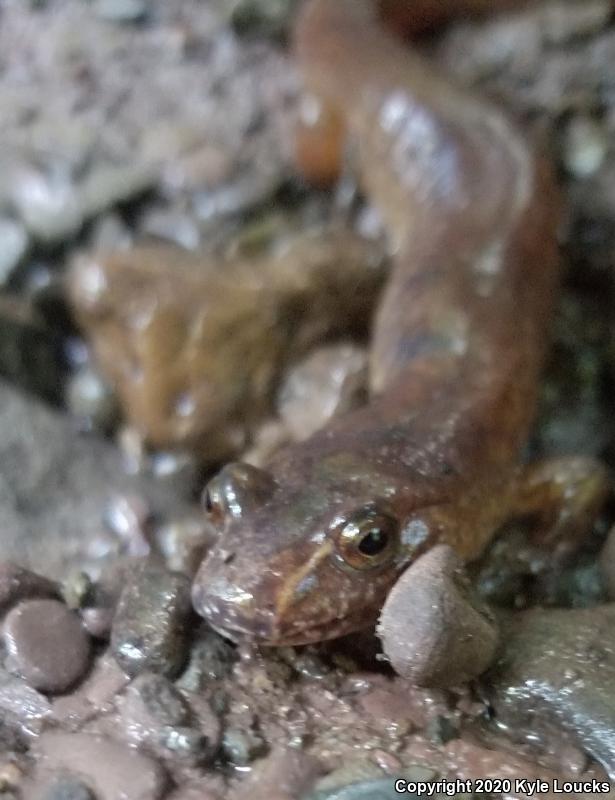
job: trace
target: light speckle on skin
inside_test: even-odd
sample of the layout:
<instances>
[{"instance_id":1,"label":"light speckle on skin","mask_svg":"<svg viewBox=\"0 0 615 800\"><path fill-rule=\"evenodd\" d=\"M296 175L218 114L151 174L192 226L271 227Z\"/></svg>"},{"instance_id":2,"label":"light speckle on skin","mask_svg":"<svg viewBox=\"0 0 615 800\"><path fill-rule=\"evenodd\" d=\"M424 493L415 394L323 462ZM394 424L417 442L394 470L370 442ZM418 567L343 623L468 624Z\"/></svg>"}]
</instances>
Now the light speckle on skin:
<instances>
[{"instance_id":1,"label":"light speckle on skin","mask_svg":"<svg viewBox=\"0 0 615 800\"><path fill-rule=\"evenodd\" d=\"M189 392L183 392L177 397L175 404L175 411L178 416L183 417L190 417L196 412L196 402L193 394Z\"/></svg>"},{"instance_id":2,"label":"light speckle on skin","mask_svg":"<svg viewBox=\"0 0 615 800\"><path fill-rule=\"evenodd\" d=\"M429 536L429 529L426 523L420 519L414 519L407 524L402 531L401 536L401 541L404 546L414 548L426 541Z\"/></svg>"},{"instance_id":3,"label":"light speckle on skin","mask_svg":"<svg viewBox=\"0 0 615 800\"><path fill-rule=\"evenodd\" d=\"M295 590L295 597L301 597L307 594L318 586L318 579L316 575L310 574L303 579L297 586Z\"/></svg>"}]
</instances>

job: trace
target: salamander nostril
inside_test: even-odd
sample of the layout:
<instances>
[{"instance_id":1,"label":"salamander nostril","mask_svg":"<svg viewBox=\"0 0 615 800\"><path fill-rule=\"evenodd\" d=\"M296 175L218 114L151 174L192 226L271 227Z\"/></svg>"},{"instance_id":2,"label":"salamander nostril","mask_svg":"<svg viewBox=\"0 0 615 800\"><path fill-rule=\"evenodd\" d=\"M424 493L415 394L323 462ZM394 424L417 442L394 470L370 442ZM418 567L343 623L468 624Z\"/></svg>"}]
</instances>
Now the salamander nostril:
<instances>
[{"instance_id":1,"label":"salamander nostril","mask_svg":"<svg viewBox=\"0 0 615 800\"><path fill-rule=\"evenodd\" d=\"M224 554L223 558L223 562L225 565L229 565L233 563L233 562L236 558L236 553L234 552L228 552Z\"/></svg>"}]
</instances>

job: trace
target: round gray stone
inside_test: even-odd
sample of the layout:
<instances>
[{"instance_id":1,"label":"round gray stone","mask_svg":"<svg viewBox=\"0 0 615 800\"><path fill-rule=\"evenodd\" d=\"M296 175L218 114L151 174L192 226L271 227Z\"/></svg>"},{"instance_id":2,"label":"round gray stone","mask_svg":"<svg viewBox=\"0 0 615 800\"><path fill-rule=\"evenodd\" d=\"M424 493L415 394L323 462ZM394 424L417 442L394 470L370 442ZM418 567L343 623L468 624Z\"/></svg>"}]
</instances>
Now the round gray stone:
<instances>
[{"instance_id":1,"label":"round gray stone","mask_svg":"<svg viewBox=\"0 0 615 800\"><path fill-rule=\"evenodd\" d=\"M53 693L67 690L85 674L90 662L90 641L78 616L57 600L28 600L20 603L7 614L4 626L5 645L8 654L7 666L26 680L31 686L40 691Z\"/></svg>"}]
</instances>

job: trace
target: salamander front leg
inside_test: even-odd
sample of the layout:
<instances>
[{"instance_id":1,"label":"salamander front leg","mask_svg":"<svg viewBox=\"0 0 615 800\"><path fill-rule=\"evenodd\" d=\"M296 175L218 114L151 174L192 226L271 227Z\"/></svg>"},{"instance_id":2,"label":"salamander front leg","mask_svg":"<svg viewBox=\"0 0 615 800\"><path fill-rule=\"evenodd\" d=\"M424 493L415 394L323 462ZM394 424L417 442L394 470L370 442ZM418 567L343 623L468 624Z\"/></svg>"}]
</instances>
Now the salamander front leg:
<instances>
[{"instance_id":1,"label":"salamander front leg","mask_svg":"<svg viewBox=\"0 0 615 800\"><path fill-rule=\"evenodd\" d=\"M610 477L602 463L580 456L546 460L520 469L507 502L509 506L507 521L486 553L471 569L482 594L495 604L523 606L530 602L557 602L561 597L562 577L587 544L591 544L592 529L612 489Z\"/></svg>"},{"instance_id":2,"label":"salamander front leg","mask_svg":"<svg viewBox=\"0 0 615 800\"><path fill-rule=\"evenodd\" d=\"M595 459L580 456L548 459L522 468L516 482L512 513L514 518L526 520L529 524L529 544L549 554L550 559L557 561L564 560L580 547L591 529L613 488L611 478L605 466Z\"/></svg>"}]
</instances>

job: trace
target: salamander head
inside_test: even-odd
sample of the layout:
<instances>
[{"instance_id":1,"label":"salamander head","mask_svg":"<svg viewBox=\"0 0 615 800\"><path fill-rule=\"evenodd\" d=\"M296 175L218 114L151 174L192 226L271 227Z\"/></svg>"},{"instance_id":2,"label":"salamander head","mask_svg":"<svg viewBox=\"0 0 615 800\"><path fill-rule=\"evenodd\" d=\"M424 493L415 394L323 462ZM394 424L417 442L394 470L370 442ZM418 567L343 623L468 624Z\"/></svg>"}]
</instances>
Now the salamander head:
<instances>
[{"instance_id":1,"label":"salamander head","mask_svg":"<svg viewBox=\"0 0 615 800\"><path fill-rule=\"evenodd\" d=\"M360 486L323 484L310 480L299 487L278 486L268 473L243 464L230 464L210 484L205 494L205 506L221 532L219 540L202 565L193 584L193 606L217 630L232 639L248 637L266 644L300 644L334 638L374 623L388 590L416 547L427 538L426 526L399 520L389 502L366 496Z\"/></svg>"}]
</instances>

